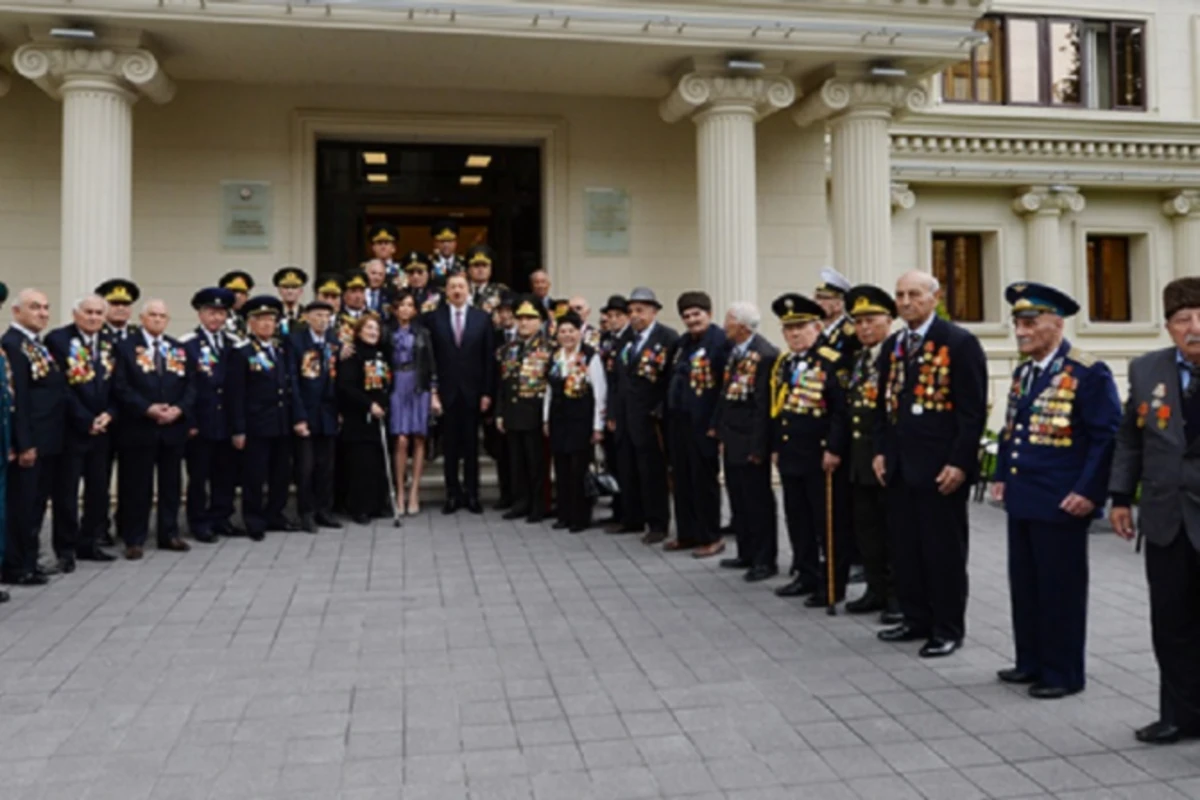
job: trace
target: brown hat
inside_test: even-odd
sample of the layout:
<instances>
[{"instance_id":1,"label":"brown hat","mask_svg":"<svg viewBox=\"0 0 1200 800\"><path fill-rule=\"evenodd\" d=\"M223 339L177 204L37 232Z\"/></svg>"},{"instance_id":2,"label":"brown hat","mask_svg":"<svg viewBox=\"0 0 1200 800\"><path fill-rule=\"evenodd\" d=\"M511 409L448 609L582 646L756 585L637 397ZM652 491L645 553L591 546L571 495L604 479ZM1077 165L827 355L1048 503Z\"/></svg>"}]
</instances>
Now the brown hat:
<instances>
[{"instance_id":1,"label":"brown hat","mask_svg":"<svg viewBox=\"0 0 1200 800\"><path fill-rule=\"evenodd\" d=\"M1163 302L1166 319L1172 317L1177 311L1187 308L1200 308L1200 277L1186 277L1176 279L1167 284L1163 291Z\"/></svg>"},{"instance_id":2,"label":"brown hat","mask_svg":"<svg viewBox=\"0 0 1200 800\"><path fill-rule=\"evenodd\" d=\"M693 308L698 308L710 314L712 310L712 301L709 295L702 291L686 291L681 294L677 301L677 307L678 313L682 314L687 310Z\"/></svg>"}]
</instances>

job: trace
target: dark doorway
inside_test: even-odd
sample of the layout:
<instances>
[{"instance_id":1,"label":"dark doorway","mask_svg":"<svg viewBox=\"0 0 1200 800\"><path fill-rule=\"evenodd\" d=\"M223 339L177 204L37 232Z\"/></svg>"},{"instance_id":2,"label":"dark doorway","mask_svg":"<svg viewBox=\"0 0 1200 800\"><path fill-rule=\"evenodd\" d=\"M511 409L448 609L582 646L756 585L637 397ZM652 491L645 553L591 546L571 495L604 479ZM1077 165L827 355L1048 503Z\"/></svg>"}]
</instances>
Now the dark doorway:
<instances>
[{"instance_id":1,"label":"dark doorway","mask_svg":"<svg viewBox=\"0 0 1200 800\"><path fill-rule=\"evenodd\" d=\"M317 145L317 272L346 272L371 256L367 232L374 223L389 222L399 230L398 258L411 249L430 254L433 248L430 226L448 217L459 223L459 254L478 242L490 245L497 255L492 277L518 291L529 290L528 274L542 267L541 153L539 147L420 144L395 144L325 141Z\"/></svg>"}]
</instances>

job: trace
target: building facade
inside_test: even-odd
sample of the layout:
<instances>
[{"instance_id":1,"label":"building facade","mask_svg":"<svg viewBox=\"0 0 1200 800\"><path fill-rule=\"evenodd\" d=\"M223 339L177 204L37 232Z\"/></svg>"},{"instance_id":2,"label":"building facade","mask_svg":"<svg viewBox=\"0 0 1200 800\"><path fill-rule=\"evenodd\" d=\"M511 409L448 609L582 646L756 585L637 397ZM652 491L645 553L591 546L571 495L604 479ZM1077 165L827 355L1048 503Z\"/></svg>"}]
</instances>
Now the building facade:
<instances>
[{"instance_id":1,"label":"building facade","mask_svg":"<svg viewBox=\"0 0 1200 800\"><path fill-rule=\"evenodd\" d=\"M507 257L505 277L520 288L529 270L544 265L559 292L601 297L647 283L665 298L702 286L721 304L749 297L765 308L780 291L812 289L821 266L832 264L853 279L890 285L904 269L929 269L942 279L949 313L978 332L991 357L994 404L1001 406L1015 352L1001 292L1021 278L1049 281L1087 299L1070 335L1121 373L1128 358L1164 341L1157 297L1170 278L1194 272L1200 248L1200 11L1191 0L1154 0L1136 10L1111 0L989 3L984 0L766 0L530 3L439 0L300 4L274 0L79 0L71 4L23 0L0 5L0 271L10 286L39 285L60 309L106 277L126 274L171 304L182 329L191 290L232 269L246 269L264 284L279 265L296 264L312 273L347 269L366 254L365 229L372 221L397 221L406 243L427 249L426 223L448 213Z\"/></svg>"}]
</instances>

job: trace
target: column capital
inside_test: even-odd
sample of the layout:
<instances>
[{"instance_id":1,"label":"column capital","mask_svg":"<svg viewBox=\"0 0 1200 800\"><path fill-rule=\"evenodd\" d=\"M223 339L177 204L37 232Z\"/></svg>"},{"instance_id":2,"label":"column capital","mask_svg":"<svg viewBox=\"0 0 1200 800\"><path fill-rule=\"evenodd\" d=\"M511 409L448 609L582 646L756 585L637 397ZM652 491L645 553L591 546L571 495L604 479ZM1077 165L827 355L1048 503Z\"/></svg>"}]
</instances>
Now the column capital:
<instances>
[{"instance_id":1,"label":"column capital","mask_svg":"<svg viewBox=\"0 0 1200 800\"><path fill-rule=\"evenodd\" d=\"M892 182L890 186L890 193L891 207L893 212L901 210L911 210L915 205L916 198L915 194L909 187L908 183L896 182Z\"/></svg>"},{"instance_id":2,"label":"column capital","mask_svg":"<svg viewBox=\"0 0 1200 800\"><path fill-rule=\"evenodd\" d=\"M90 88L108 88L117 93L126 92L131 102L139 94L158 104L169 102L175 94L175 87L152 52L141 47L109 46L88 47L53 43L33 42L22 46L14 53L13 64L18 73L31 81L53 98L62 99L64 92L82 84Z\"/></svg>"},{"instance_id":3,"label":"column capital","mask_svg":"<svg viewBox=\"0 0 1200 800\"><path fill-rule=\"evenodd\" d=\"M1181 189L1169 193L1165 196L1161 206L1162 213L1169 218L1193 218L1200 217L1200 189Z\"/></svg>"},{"instance_id":4,"label":"column capital","mask_svg":"<svg viewBox=\"0 0 1200 800\"><path fill-rule=\"evenodd\" d=\"M1075 186L1025 186L1017 190L1012 204L1013 212L1021 216L1044 214L1058 215L1069 212L1082 212L1086 205L1085 199Z\"/></svg>"},{"instance_id":5,"label":"column capital","mask_svg":"<svg viewBox=\"0 0 1200 800\"><path fill-rule=\"evenodd\" d=\"M928 88L921 83L912 81L883 81L853 78L834 77L825 80L816 91L807 95L801 100L793 114L793 121L802 128L831 117L858 112L884 114L891 116L898 113L921 110L928 106L930 99Z\"/></svg>"},{"instance_id":6,"label":"column capital","mask_svg":"<svg viewBox=\"0 0 1200 800\"><path fill-rule=\"evenodd\" d=\"M767 74L744 75L705 69L696 69L680 76L670 94L661 101L659 108L661 118L670 124L704 111L725 109L741 111L754 116L757 121L792 104L796 96L795 87L791 80L779 74Z\"/></svg>"}]
</instances>

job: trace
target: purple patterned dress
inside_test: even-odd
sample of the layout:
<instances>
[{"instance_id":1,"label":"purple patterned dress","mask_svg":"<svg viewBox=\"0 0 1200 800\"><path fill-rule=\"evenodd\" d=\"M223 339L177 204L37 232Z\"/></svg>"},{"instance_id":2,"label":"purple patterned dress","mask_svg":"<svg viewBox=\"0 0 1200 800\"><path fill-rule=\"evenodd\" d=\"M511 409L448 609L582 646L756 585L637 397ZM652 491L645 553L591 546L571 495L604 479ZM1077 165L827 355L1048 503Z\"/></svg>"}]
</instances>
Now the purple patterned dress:
<instances>
[{"instance_id":1,"label":"purple patterned dress","mask_svg":"<svg viewBox=\"0 0 1200 800\"><path fill-rule=\"evenodd\" d=\"M414 360L414 335L410 326L394 331L392 344L393 387L390 402L389 426L392 435L427 436L431 398L429 391L418 391L416 364Z\"/></svg>"}]
</instances>

